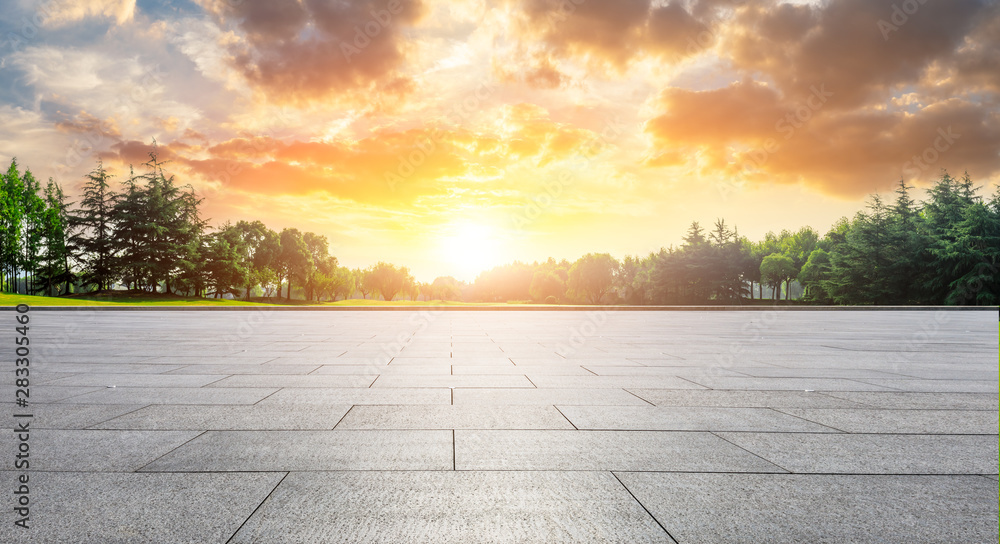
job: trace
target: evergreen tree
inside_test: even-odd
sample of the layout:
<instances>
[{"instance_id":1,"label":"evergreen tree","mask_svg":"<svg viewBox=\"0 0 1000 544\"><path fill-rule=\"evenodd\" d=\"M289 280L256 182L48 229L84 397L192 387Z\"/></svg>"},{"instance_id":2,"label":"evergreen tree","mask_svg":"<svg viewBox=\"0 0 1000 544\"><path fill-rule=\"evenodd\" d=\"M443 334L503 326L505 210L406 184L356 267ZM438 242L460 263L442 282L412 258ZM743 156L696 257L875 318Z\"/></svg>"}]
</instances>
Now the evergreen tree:
<instances>
[{"instance_id":1,"label":"evergreen tree","mask_svg":"<svg viewBox=\"0 0 1000 544\"><path fill-rule=\"evenodd\" d=\"M69 294L70 284L74 277L69 266L69 246L67 233L69 226L68 206L62 188L50 178L45 189L45 207L42 226L43 252L40 258L40 269L34 291L52 295L58 294L58 285L64 284L64 294Z\"/></svg>"},{"instance_id":2,"label":"evergreen tree","mask_svg":"<svg viewBox=\"0 0 1000 544\"><path fill-rule=\"evenodd\" d=\"M21 243L23 236L23 218L24 212L21 206L21 174L14 158L3 176L0 185L0 230L0 274L0 281L5 291L17 292L16 280Z\"/></svg>"},{"instance_id":3,"label":"evergreen tree","mask_svg":"<svg viewBox=\"0 0 1000 544\"><path fill-rule=\"evenodd\" d=\"M36 274L40 263L40 258L44 235L45 211L45 202L41 194L41 186L29 169L25 169L21 179L20 207L23 212L22 217L23 225L22 229L23 235L20 254L17 265L24 274L25 293L35 293Z\"/></svg>"},{"instance_id":4,"label":"evergreen tree","mask_svg":"<svg viewBox=\"0 0 1000 544\"><path fill-rule=\"evenodd\" d=\"M953 252L960 246L957 237L960 233L955 227L966 220L966 209L976 204L975 190L967 174L962 181L956 181L945 171L940 180L928 191L930 198L923 206L923 231L927 237L927 260L922 263L926 273L922 275L927 301L939 304L944 303L948 297L954 283L966 273L960 268L955 266L956 256Z\"/></svg>"},{"instance_id":5,"label":"evergreen tree","mask_svg":"<svg viewBox=\"0 0 1000 544\"><path fill-rule=\"evenodd\" d=\"M95 285L97 290L109 289L116 274L115 265L115 251L117 234L115 230L115 206L116 194L112 191L108 182L111 176L104 168L102 163L98 162L97 168L87 175L82 197L76 212L68 215L67 220L70 232L69 245L73 252L73 256L80 267L80 278L85 285Z\"/></svg>"},{"instance_id":6,"label":"evergreen tree","mask_svg":"<svg viewBox=\"0 0 1000 544\"><path fill-rule=\"evenodd\" d=\"M830 253L831 268L829 280L825 284L826 290L838 304L887 304L897 300L898 294L895 290L891 275L892 251L890 234L891 218L886 207L878 195L873 195L868 206L869 213L859 212L846 235L845 242L839 246L837 251Z\"/></svg>"}]
</instances>

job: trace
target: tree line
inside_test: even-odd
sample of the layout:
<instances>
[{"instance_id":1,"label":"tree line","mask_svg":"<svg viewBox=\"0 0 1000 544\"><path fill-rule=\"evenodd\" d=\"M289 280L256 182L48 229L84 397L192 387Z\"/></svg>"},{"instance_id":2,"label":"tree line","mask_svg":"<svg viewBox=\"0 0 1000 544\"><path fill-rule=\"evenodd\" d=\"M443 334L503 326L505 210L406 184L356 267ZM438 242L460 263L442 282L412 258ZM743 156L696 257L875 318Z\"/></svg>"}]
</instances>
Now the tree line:
<instances>
[{"instance_id":1,"label":"tree line","mask_svg":"<svg viewBox=\"0 0 1000 544\"><path fill-rule=\"evenodd\" d=\"M901 180L891 203L874 194L853 219L843 218L824 236L809 227L769 234L753 242L719 218L709 230L693 221L680 245L618 260L606 253L585 255L575 261L515 262L484 271L471 284L442 276L429 283L416 282L407 268L382 261L365 269L343 267L330 252L327 237L289 227L277 232L258 221L240 221L210 228L199 212L201 202L190 185L180 186L153 149L140 174L131 169L126 179L113 187L112 176L100 162L86 177L80 201L72 204L52 178L44 187L13 159L0 184L0 290L52 295L108 290L117 285L139 291L214 297L292 299L294 292L308 302L359 296L363 298L605 304L738 304L764 299L790 299L794 286L802 288L801 302L824 304L999 304L1000 295L1000 190L989 199L981 198L968 174L957 180L944 172L919 204L911 196L912 188Z\"/></svg>"}]
</instances>

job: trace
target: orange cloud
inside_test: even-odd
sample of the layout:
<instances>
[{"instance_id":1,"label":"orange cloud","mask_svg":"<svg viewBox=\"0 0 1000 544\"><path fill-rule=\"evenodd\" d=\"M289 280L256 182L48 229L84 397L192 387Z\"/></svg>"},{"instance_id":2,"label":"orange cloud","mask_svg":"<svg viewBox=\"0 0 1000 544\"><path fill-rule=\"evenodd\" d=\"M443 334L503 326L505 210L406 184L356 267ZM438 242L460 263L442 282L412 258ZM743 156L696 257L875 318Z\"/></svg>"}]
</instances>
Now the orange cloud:
<instances>
[{"instance_id":1,"label":"orange cloud","mask_svg":"<svg viewBox=\"0 0 1000 544\"><path fill-rule=\"evenodd\" d=\"M696 6L704 21L696 17L680 2L675 1L664 4L655 4L648 0L593 1L575 0L510 0L508 4L515 22L514 30L515 38L524 42L533 42L541 44L546 55L556 58L581 59L593 65L609 67L620 72L627 68L633 60L647 56L655 57L668 62L674 62L701 51L714 41L707 22L716 12L711 6L704 5ZM551 85L553 81L551 72L545 73L545 64L534 63L525 77L526 81Z\"/></svg>"},{"instance_id":2,"label":"orange cloud","mask_svg":"<svg viewBox=\"0 0 1000 544\"><path fill-rule=\"evenodd\" d=\"M974 0L921 3L914 13L894 16L894 1L835 0L824 4L812 5L753 3L740 8L724 28L721 50L741 71L762 73L773 79L785 95L808 96L812 86L825 85L835 92L829 107L855 108L873 99L884 99L900 86L918 82L926 69L936 61L948 61L979 18L985 14L985 4Z\"/></svg>"},{"instance_id":3,"label":"orange cloud","mask_svg":"<svg viewBox=\"0 0 1000 544\"><path fill-rule=\"evenodd\" d=\"M232 25L242 33L243 39L231 46L231 61L248 81L274 102L301 104L343 95L350 91L366 90L396 95L408 89L408 78L401 72L408 47L402 31L418 22L426 11L422 0L369 0L337 2L276 0L264 2L206 2L205 6L225 23Z\"/></svg>"},{"instance_id":4,"label":"orange cloud","mask_svg":"<svg viewBox=\"0 0 1000 544\"><path fill-rule=\"evenodd\" d=\"M988 106L955 99L925 107L915 112L880 110L846 112L827 109L818 93L811 101L789 101L772 88L747 81L710 91L697 92L670 88L661 94L659 105L664 112L647 123L645 129L654 144L648 166L675 166L686 153L690 157L699 152L709 159L704 174L751 182L807 183L827 193L859 197L902 177L912 180L931 179L943 167L968 170L973 175L984 179L1000 171L1000 115Z\"/></svg>"}]
</instances>

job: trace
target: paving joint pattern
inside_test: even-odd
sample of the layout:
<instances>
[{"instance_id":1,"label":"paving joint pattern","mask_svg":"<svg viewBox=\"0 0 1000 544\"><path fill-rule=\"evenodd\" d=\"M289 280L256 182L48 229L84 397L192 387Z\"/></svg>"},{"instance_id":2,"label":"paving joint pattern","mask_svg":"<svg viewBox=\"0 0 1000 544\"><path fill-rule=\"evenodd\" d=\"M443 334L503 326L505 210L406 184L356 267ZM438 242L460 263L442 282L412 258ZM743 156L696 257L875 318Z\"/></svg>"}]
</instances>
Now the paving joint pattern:
<instances>
[{"instance_id":1,"label":"paving joint pattern","mask_svg":"<svg viewBox=\"0 0 1000 544\"><path fill-rule=\"evenodd\" d=\"M0 542L128 542L267 543L372 542L777 542L998 542L998 329L994 311L919 311L908 309L780 311L764 326L757 311L587 309L605 313L593 334L580 334L581 313L534 309L489 311L264 311L249 321L247 311L47 309L32 316L32 532L0 524ZM13 366L0 384L4 408L13 415ZM9 463L0 470L0 486L12 490L17 473ZM11 345L14 331L0 328L0 343Z\"/></svg>"}]
</instances>

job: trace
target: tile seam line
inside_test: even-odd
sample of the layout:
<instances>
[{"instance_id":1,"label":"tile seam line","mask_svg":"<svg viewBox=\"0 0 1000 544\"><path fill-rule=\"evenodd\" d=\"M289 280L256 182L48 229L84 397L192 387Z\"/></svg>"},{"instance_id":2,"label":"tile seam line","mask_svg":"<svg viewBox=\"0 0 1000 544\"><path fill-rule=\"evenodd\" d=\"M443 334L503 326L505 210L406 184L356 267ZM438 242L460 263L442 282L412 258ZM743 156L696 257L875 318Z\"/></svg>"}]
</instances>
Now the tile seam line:
<instances>
[{"instance_id":1,"label":"tile seam line","mask_svg":"<svg viewBox=\"0 0 1000 544\"><path fill-rule=\"evenodd\" d=\"M230 544L236 536L245 525L257 512L263 505L273 494L274 492L288 476L291 471L285 471L284 475L281 478L269 492L243 521L226 541L226 544Z\"/></svg>"},{"instance_id":2,"label":"tile seam line","mask_svg":"<svg viewBox=\"0 0 1000 544\"><path fill-rule=\"evenodd\" d=\"M782 470L789 474L793 474L796 473L772 461L733 442L718 434L718 432L712 431L707 431L712 435L760 459L765 462ZM827 433L813 433L816 434L829 434Z\"/></svg>"},{"instance_id":3,"label":"tile seam line","mask_svg":"<svg viewBox=\"0 0 1000 544\"><path fill-rule=\"evenodd\" d=\"M675 539L662 523L648 509L621 480L615 471L609 471L610 473L633 499L647 514L663 531L674 544L678 544L679 540Z\"/></svg>"},{"instance_id":4,"label":"tile seam line","mask_svg":"<svg viewBox=\"0 0 1000 544\"><path fill-rule=\"evenodd\" d=\"M174 452L190 443L200 437L206 434L209 431L200 431L195 436L187 440L182 443L159 456L151 460L140 467L130 472L139 473L146 467L164 457Z\"/></svg>"},{"instance_id":5,"label":"tile seam line","mask_svg":"<svg viewBox=\"0 0 1000 544\"><path fill-rule=\"evenodd\" d=\"M777 413L796 418L809 423L830 429L831 429L840 433L853 434L848 431L841 429L815 421L813 421L807 418L793 414L785 412L778 408L774 407L767 407L766 409ZM781 407L787 409L797 409L795 408Z\"/></svg>"}]
</instances>

